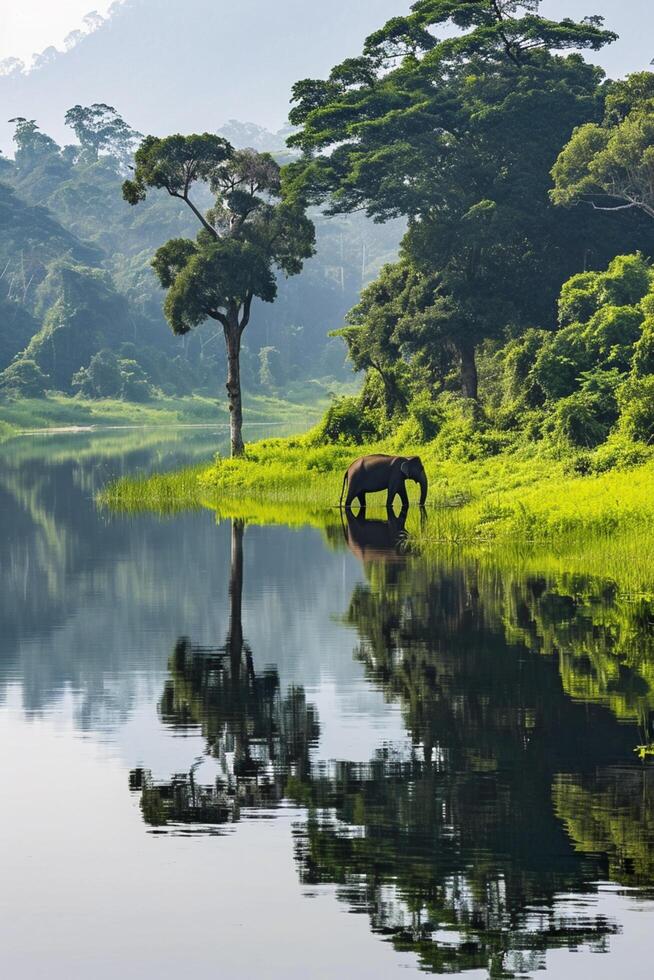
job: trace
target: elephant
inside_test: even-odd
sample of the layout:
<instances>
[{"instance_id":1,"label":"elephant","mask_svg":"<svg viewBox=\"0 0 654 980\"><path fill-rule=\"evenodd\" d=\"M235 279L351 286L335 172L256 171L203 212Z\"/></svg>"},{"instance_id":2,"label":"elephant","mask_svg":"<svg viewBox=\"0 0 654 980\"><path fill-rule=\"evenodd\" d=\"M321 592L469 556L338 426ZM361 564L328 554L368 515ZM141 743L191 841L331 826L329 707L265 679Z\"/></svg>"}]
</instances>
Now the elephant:
<instances>
[{"instance_id":1,"label":"elephant","mask_svg":"<svg viewBox=\"0 0 654 980\"><path fill-rule=\"evenodd\" d=\"M420 506L424 507L428 489L428 480L420 457L416 456L409 457L375 454L361 457L351 463L344 475L339 506L342 506L346 482L348 487L344 509L349 510L354 499L358 499L362 510L366 508L366 494L387 489L387 509L392 510L395 496L400 495L402 509L406 509L409 504L405 483L408 478L419 484L421 489Z\"/></svg>"}]
</instances>

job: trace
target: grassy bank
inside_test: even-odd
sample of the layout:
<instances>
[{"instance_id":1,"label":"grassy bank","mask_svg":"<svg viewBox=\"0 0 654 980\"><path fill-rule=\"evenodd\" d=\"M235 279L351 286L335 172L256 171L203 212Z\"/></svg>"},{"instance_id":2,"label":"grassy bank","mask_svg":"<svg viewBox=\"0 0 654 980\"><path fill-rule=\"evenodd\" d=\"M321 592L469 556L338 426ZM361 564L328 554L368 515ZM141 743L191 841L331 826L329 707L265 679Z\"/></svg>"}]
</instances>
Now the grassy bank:
<instances>
[{"instance_id":1,"label":"grassy bank","mask_svg":"<svg viewBox=\"0 0 654 980\"><path fill-rule=\"evenodd\" d=\"M428 445L405 450L421 453L430 481L427 521L418 522L416 509L410 514L410 529L414 542L426 553L442 552L445 546L481 550L539 547L549 549L551 562L565 559L568 568L590 562L595 569L631 565L641 582L654 577L654 456L636 466L588 476L570 475L564 460L544 459L524 451L507 453L472 462L436 459ZM164 512L191 507L210 507L221 517L242 517L254 522L325 525L334 522L346 464L365 451L394 451L391 442L364 447L341 444L318 447L310 435L290 438L262 440L249 446L244 460L216 459L212 464L147 479L125 479L106 488L101 501L115 509L133 511L148 509ZM383 495L369 499L383 515ZM416 502L419 488L410 483L409 496Z\"/></svg>"},{"instance_id":2,"label":"grassy bank","mask_svg":"<svg viewBox=\"0 0 654 980\"><path fill-rule=\"evenodd\" d=\"M224 400L198 396L157 399L143 404L110 399L86 399L58 394L51 394L44 398L5 400L0 402L0 438L36 430L96 426L129 426L195 424L228 424L229 414ZM271 397L257 396L246 399L244 407L245 422L267 422L294 423L300 428L318 417L328 400L327 393L323 391L323 396L308 407L303 401L286 401Z\"/></svg>"}]
</instances>

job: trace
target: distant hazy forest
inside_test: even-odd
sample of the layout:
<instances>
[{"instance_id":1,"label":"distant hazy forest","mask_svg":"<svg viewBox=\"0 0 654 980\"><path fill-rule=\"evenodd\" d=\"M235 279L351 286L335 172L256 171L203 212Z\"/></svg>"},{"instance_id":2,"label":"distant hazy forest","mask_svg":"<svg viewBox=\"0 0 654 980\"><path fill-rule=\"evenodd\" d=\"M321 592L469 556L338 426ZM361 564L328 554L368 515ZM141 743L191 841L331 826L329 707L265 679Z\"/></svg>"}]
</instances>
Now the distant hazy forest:
<instances>
[{"instance_id":1,"label":"distant hazy forest","mask_svg":"<svg viewBox=\"0 0 654 980\"><path fill-rule=\"evenodd\" d=\"M39 128L37 121L19 117L15 122L15 160L0 156L0 367L0 388L37 396L47 389L141 400L157 394L223 394L226 354L219 325L209 322L185 339L173 336L162 312L163 292L150 265L155 248L164 238L188 236L194 231L189 211L162 191L137 210L127 207L120 193L138 137L115 111L70 107L71 143L61 146ZM383 263L394 257L403 228L399 221L381 225L356 215L317 220L317 253L299 277L280 281L277 303L256 306L242 352L242 377L248 390L271 392L313 379L340 379L351 375L342 341L328 337L357 299L362 286L374 277ZM284 133L273 134L257 126L232 120L220 131L235 146L272 151L280 161L289 160ZM211 203L199 197L198 204L205 208Z\"/></svg>"}]
</instances>

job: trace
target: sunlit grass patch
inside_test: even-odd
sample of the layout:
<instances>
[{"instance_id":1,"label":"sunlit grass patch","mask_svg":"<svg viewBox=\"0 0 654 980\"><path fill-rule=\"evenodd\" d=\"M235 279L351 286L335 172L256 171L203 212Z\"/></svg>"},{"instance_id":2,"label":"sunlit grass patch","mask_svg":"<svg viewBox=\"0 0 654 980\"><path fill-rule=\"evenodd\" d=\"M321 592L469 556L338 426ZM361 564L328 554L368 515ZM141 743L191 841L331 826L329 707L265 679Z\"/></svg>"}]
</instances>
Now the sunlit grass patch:
<instances>
[{"instance_id":1,"label":"sunlit grass patch","mask_svg":"<svg viewBox=\"0 0 654 980\"><path fill-rule=\"evenodd\" d=\"M426 521L413 520L418 508L411 508L409 524L413 545L426 556L440 554L444 547L465 549L468 553L504 555L540 551L540 560L561 568L591 568L599 575L603 572L630 582L629 588L637 589L654 578L654 460L623 470L613 470L594 476L567 475L563 462L524 454L506 454L472 463L433 458L429 446L405 450L422 454L430 482ZM345 444L317 445L313 433L300 436L263 440L248 445L246 455L241 459L216 458L213 463L166 475L124 479L107 487L101 502L117 510L134 511L147 509L167 513L191 507L208 507L224 518L237 517L257 523L279 523L327 527L335 522L345 468L352 460L368 451L393 451L392 442L363 447ZM384 494L369 497L369 517L374 507L384 514ZM409 494L415 503L419 489L408 483Z\"/></svg>"}]
</instances>

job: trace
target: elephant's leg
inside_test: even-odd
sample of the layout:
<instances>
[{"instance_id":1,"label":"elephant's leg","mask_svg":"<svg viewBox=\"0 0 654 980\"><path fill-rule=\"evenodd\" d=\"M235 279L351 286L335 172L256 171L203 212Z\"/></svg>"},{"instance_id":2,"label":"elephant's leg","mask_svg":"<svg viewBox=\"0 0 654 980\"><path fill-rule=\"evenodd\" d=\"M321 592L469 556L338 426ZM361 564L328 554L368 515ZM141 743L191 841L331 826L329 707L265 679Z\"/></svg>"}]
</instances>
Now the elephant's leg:
<instances>
[{"instance_id":1,"label":"elephant's leg","mask_svg":"<svg viewBox=\"0 0 654 980\"><path fill-rule=\"evenodd\" d=\"M409 502L408 495L406 489L406 485L402 482L398 488L397 492L400 497L401 503L401 509L405 510L409 507Z\"/></svg>"},{"instance_id":2,"label":"elephant's leg","mask_svg":"<svg viewBox=\"0 0 654 980\"><path fill-rule=\"evenodd\" d=\"M395 487L389 487L388 492L386 504L387 510L389 513L393 513L393 507L394 501L397 491Z\"/></svg>"},{"instance_id":3,"label":"elephant's leg","mask_svg":"<svg viewBox=\"0 0 654 980\"><path fill-rule=\"evenodd\" d=\"M359 515L365 514L366 508L366 495L363 491L358 494L358 498L360 506Z\"/></svg>"},{"instance_id":4,"label":"elephant's leg","mask_svg":"<svg viewBox=\"0 0 654 980\"><path fill-rule=\"evenodd\" d=\"M356 493L353 493L351 487L348 486L348 490L345 502L345 510L351 511L353 501L356 499L357 495Z\"/></svg>"}]
</instances>

